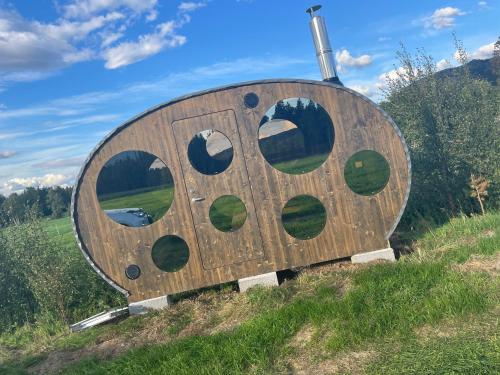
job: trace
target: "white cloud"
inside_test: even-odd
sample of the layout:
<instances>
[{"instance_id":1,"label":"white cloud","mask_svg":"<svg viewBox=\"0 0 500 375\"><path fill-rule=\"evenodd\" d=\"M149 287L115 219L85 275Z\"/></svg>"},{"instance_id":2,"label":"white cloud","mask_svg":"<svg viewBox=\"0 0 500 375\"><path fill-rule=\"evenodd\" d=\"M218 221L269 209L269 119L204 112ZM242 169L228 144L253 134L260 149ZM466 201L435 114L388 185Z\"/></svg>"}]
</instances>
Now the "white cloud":
<instances>
[{"instance_id":1,"label":"white cloud","mask_svg":"<svg viewBox=\"0 0 500 375\"><path fill-rule=\"evenodd\" d=\"M126 41L103 51L102 56L106 62L104 66L108 69L117 69L145 59L149 57L157 54L165 49L181 46L187 42L187 37L177 34L175 30L179 29L191 20L189 13L207 5L205 2L183 2L178 7L179 12L177 20L173 20L161 23L156 26L155 32L147 34L140 35L136 41Z\"/></svg>"},{"instance_id":2,"label":"white cloud","mask_svg":"<svg viewBox=\"0 0 500 375\"><path fill-rule=\"evenodd\" d=\"M139 36L134 40L117 41L125 37L128 28L139 19L138 15L145 15L145 22L154 22L158 16L158 0L72 0L59 8L62 17L50 23L25 19L14 11L0 10L0 91L5 90L9 82L20 82L38 80L50 76L59 70L76 63L98 59L104 60L106 69L114 69L143 60L168 48L178 47L186 43L186 37L178 33L179 29L192 19L189 13L207 5L207 2L183 2L179 4L176 19L153 26L153 31Z\"/></svg>"},{"instance_id":3,"label":"white cloud","mask_svg":"<svg viewBox=\"0 0 500 375\"><path fill-rule=\"evenodd\" d=\"M449 61L445 59L442 59L436 63L436 70L439 71L452 67L452 65Z\"/></svg>"},{"instance_id":4,"label":"white cloud","mask_svg":"<svg viewBox=\"0 0 500 375\"><path fill-rule=\"evenodd\" d=\"M336 59L339 65L339 69L345 66L350 67L363 67L372 64L373 60L371 56L366 54L358 57L353 57L347 49L344 49L336 52Z\"/></svg>"},{"instance_id":5,"label":"white cloud","mask_svg":"<svg viewBox=\"0 0 500 375\"><path fill-rule=\"evenodd\" d=\"M488 8L488 3L485 1L479 1L478 4L479 7L483 9Z\"/></svg>"},{"instance_id":6,"label":"white cloud","mask_svg":"<svg viewBox=\"0 0 500 375\"><path fill-rule=\"evenodd\" d=\"M155 21L157 19L158 15L158 11L156 10L151 10L146 16L146 20L149 22Z\"/></svg>"},{"instance_id":7,"label":"white cloud","mask_svg":"<svg viewBox=\"0 0 500 375\"><path fill-rule=\"evenodd\" d=\"M487 59L493 57L494 49L494 42L481 46L471 53L467 55L467 59L469 60L480 59ZM461 62L460 56L458 51L456 51L455 50L454 57L457 62Z\"/></svg>"},{"instance_id":8,"label":"white cloud","mask_svg":"<svg viewBox=\"0 0 500 375\"><path fill-rule=\"evenodd\" d=\"M368 97L373 97L376 93L377 89L374 84L370 85L369 84L365 85L351 85L348 87L355 91L359 92L359 93Z\"/></svg>"},{"instance_id":9,"label":"white cloud","mask_svg":"<svg viewBox=\"0 0 500 375\"><path fill-rule=\"evenodd\" d=\"M58 168L77 167L81 167L86 159L86 156L79 156L71 158L63 159L55 159L36 163L36 164L32 165L37 168L46 169Z\"/></svg>"},{"instance_id":10,"label":"white cloud","mask_svg":"<svg viewBox=\"0 0 500 375\"><path fill-rule=\"evenodd\" d=\"M494 52L494 47L495 43L493 42L488 44L481 46L473 52L470 54L470 58L473 59L487 59L492 57Z\"/></svg>"},{"instance_id":11,"label":"white cloud","mask_svg":"<svg viewBox=\"0 0 500 375\"><path fill-rule=\"evenodd\" d=\"M75 177L74 175L54 174L50 173L40 177L14 178L7 180L3 185L3 192L8 194L16 192L20 192L28 187L40 187L65 186L69 186L73 182Z\"/></svg>"},{"instance_id":12,"label":"white cloud","mask_svg":"<svg viewBox=\"0 0 500 375\"><path fill-rule=\"evenodd\" d=\"M94 55L91 49L84 47L79 49L76 44L93 32L125 17L120 13L114 12L106 15L93 17L85 22L60 20L55 23L50 24L26 20L16 13L0 11L0 81L29 81L44 78L51 74L56 70L75 63L92 59Z\"/></svg>"},{"instance_id":13,"label":"white cloud","mask_svg":"<svg viewBox=\"0 0 500 375\"><path fill-rule=\"evenodd\" d=\"M166 48L172 48L186 44L186 37L175 34L176 23L170 21L159 25L158 24L156 33L147 34L139 36L138 40L134 42L124 42L114 47L108 49L103 52L103 57L106 61L105 66L108 69L116 69L145 59L160 52Z\"/></svg>"},{"instance_id":14,"label":"white cloud","mask_svg":"<svg viewBox=\"0 0 500 375\"><path fill-rule=\"evenodd\" d=\"M1 151L0 149L0 159L7 159L12 157L16 155L17 153L15 151L5 150Z\"/></svg>"},{"instance_id":15,"label":"white cloud","mask_svg":"<svg viewBox=\"0 0 500 375\"><path fill-rule=\"evenodd\" d=\"M104 33L100 33L101 39L102 37L101 47L103 48L107 47L115 42L124 36L124 33L120 32L102 32Z\"/></svg>"},{"instance_id":16,"label":"white cloud","mask_svg":"<svg viewBox=\"0 0 500 375\"><path fill-rule=\"evenodd\" d=\"M95 14L126 8L137 14L139 14L153 10L157 6L158 0L74 0L63 7L63 13L66 18L86 18Z\"/></svg>"},{"instance_id":17,"label":"white cloud","mask_svg":"<svg viewBox=\"0 0 500 375\"><path fill-rule=\"evenodd\" d=\"M377 83L375 84L378 89L382 89L386 88L390 81L396 80L407 72L405 70L403 67L399 67L399 68L388 71L383 73L378 76Z\"/></svg>"},{"instance_id":18,"label":"white cloud","mask_svg":"<svg viewBox=\"0 0 500 375\"><path fill-rule=\"evenodd\" d=\"M465 15L466 13L462 11L458 8L452 7L446 7L435 10L431 16L424 18L424 27L428 29L432 28L437 30L445 28L453 27L455 25L455 21L456 17Z\"/></svg>"},{"instance_id":19,"label":"white cloud","mask_svg":"<svg viewBox=\"0 0 500 375\"><path fill-rule=\"evenodd\" d=\"M178 6L178 10L182 12L191 12L198 9L206 6L207 4L204 2L183 2Z\"/></svg>"}]
</instances>

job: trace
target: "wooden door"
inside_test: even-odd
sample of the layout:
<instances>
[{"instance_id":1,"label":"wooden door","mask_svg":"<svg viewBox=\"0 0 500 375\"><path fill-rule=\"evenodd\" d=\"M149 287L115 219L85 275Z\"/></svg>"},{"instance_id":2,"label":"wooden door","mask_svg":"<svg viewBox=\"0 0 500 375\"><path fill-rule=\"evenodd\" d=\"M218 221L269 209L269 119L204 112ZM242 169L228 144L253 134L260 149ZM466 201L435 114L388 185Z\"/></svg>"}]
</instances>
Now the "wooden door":
<instances>
[{"instance_id":1,"label":"wooden door","mask_svg":"<svg viewBox=\"0 0 500 375\"><path fill-rule=\"evenodd\" d=\"M187 192L203 265L205 269L213 269L264 257L263 246L246 166L235 115L232 109L205 115L173 121L173 131ZM246 219L242 219L243 215L239 218L238 229L224 231L216 228L211 218L215 206L219 207L217 203L212 207L215 201L224 196L234 196L233 201L240 199L246 210ZM216 137L216 140L209 143L210 137ZM216 158L215 163L211 163L211 158Z\"/></svg>"}]
</instances>

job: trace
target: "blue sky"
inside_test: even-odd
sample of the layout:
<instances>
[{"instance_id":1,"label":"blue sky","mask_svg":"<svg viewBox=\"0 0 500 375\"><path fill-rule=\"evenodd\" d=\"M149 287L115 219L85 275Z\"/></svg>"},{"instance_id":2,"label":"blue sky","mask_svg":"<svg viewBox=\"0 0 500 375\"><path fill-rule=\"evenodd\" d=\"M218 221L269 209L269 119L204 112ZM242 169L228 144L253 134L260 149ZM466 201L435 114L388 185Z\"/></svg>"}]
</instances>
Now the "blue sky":
<instances>
[{"instance_id":1,"label":"blue sky","mask_svg":"<svg viewBox=\"0 0 500 375\"><path fill-rule=\"evenodd\" d=\"M312 1L286 0L211 0L194 2L167 0L0 0L0 193L7 195L31 186L71 185L86 156L106 134L121 123L148 108L178 96L199 90L242 81L273 78L293 78L320 79L305 11ZM500 33L500 0L476 1L324 1L321 13L326 19L332 45L336 52L340 77L345 85L377 100L386 75L396 68L395 54L401 41L411 51L422 47L434 57L439 68L455 65L452 32L463 41L472 58L487 58L492 55L493 45Z\"/></svg>"}]
</instances>

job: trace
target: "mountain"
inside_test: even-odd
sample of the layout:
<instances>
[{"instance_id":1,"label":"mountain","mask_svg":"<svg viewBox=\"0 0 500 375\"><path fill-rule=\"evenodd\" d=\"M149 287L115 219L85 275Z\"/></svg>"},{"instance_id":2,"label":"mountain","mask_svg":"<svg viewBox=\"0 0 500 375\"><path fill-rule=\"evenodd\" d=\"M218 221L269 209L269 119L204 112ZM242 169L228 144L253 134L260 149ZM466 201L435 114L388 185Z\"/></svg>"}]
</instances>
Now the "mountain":
<instances>
[{"instance_id":1,"label":"mountain","mask_svg":"<svg viewBox=\"0 0 500 375\"><path fill-rule=\"evenodd\" d=\"M477 79L482 79L487 81L491 83L492 85L497 86L500 84L500 79L499 75L500 67L500 57L491 57L493 58L482 60L473 60L465 65L469 69L472 76ZM457 67L445 69L437 73L437 76L441 78L457 76L458 75L463 74L464 66Z\"/></svg>"}]
</instances>

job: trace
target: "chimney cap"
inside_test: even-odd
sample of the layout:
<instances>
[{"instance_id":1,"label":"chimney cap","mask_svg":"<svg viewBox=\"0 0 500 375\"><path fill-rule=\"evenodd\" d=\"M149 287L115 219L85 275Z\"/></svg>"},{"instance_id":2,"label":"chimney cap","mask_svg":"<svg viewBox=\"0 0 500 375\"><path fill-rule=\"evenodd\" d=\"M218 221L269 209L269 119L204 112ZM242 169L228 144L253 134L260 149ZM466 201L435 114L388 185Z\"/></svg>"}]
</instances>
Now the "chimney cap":
<instances>
[{"instance_id":1,"label":"chimney cap","mask_svg":"<svg viewBox=\"0 0 500 375\"><path fill-rule=\"evenodd\" d=\"M314 13L319 10L322 6L320 5L316 5L312 6L306 10L306 13L308 13L312 16L310 17L314 17Z\"/></svg>"}]
</instances>

